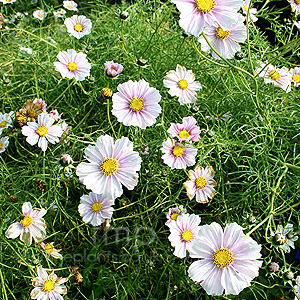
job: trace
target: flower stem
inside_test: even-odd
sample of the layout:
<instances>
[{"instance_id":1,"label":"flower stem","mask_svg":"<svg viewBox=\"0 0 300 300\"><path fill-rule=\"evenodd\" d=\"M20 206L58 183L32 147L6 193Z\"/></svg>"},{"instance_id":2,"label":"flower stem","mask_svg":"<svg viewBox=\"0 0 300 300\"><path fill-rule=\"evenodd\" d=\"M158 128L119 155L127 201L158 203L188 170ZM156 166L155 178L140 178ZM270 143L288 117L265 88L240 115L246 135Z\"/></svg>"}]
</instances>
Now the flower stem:
<instances>
[{"instance_id":1,"label":"flower stem","mask_svg":"<svg viewBox=\"0 0 300 300\"><path fill-rule=\"evenodd\" d=\"M109 98L107 98L107 115L108 121L110 125L114 135L115 139L117 139L117 136L115 132L112 124L110 118L110 113L109 102Z\"/></svg>"}]
</instances>

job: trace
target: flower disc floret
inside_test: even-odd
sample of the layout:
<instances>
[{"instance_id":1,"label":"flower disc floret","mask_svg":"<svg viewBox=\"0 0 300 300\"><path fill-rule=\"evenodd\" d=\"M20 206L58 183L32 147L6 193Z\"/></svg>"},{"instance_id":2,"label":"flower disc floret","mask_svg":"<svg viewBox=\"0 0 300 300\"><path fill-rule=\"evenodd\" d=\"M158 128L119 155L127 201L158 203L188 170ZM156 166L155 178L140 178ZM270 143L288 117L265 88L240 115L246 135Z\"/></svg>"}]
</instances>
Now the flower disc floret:
<instances>
[{"instance_id":1,"label":"flower disc floret","mask_svg":"<svg viewBox=\"0 0 300 300\"><path fill-rule=\"evenodd\" d=\"M216 5L216 2L213 0L195 0L196 4L196 5L198 9L199 10L204 13L207 13L213 10Z\"/></svg>"},{"instance_id":2,"label":"flower disc floret","mask_svg":"<svg viewBox=\"0 0 300 300\"><path fill-rule=\"evenodd\" d=\"M92 209L94 212L99 212L102 208L102 204L99 202L95 202L94 204L93 202Z\"/></svg>"},{"instance_id":3,"label":"flower disc floret","mask_svg":"<svg viewBox=\"0 0 300 300\"><path fill-rule=\"evenodd\" d=\"M119 164L115 158L105 158L100 167L101 171L107 176L112 174L116 172L118 169Z\"/></svg>"},{"instance_id":4,"label":"flower disc floret","mask_svg":"<svg viewBox=\"0 0 300 300\"><path fill-rule=\"evenodd\" d=\"M184 79L180 79L182 80L179 80L178 84L179 88L182 88L180 89L184 90L188 88L188 84L186 80Z\"/></svg>"},{"instance_id":5,"label":"flower disc floret","mask_svg":"<svg viewBox=\"0 0 300 300\"><path fill-rule=\"evenodd\" d=\"M201 176L197 178L196 178L195 182L196 188L201 190L204 189L207 183L206 179L202 176Z\"/></svg>"},{"instance_id":6,"label":"flower disc floret","mask_svg":"<svg viewBox=\"0 0 300 300\"><path fill-rule=\"evenodd\" d=\"M220 26L216 29L216 36L221 39L223 39L223 40L228 38L230 34L230 31L228 30L224 31Z\"/></svg>"},{"instance_id":7,"label":"flower disc floret","mask_svg":"<svg viewBox=\"0 0 300 300\"><path fill-rule=\"evenodd\" d=\"M55 282L49 279L47 280L43 283L43 289L46 293L50 293L54 288L55 286Z\"/></svg>"},{"instance_id":8,"label":"flower disc floret","mask_svg":"<svg viewBox=\"0 0 300 300\"><path fill-rule=\"evenodd\" d=\"M135 112L141 112L139 111L143 110L144 106L144 102L143 102L142 98L136 98L134 97L130 102L130 109Z\"/></svg>"},{"instance_id":9,"label":"flower disc floret","mask_svg":"<svg viewBox=\"0 0 300 300\"><path fill-rule=\"evenodd\" d=\"M20 221L21 225L26 228L27 227L29 227L33 222L33 220L31 216L26 215L23 220Z\"/></svg>"},{"instance_id":10,"label":"flower disc floret","mask_svg":"<svg viewBox=\"0 0 300 300\"><path fill-rule=\"evenodd\" d=\"M48 253L52 253L54 249L54 247L50 244L45 244L45 251Z\"/></svg>"},{"instance_id":11,"label":"flower disc floret","mask_svg":"<svg viewBox=\"0 0 300 300\"><path fill-rule=\"evenodd\" d=\"M214 252L213 259L214 264L218 267L223 269L232 265L233 261L234 261L232 252L230 249L220 248Z\"/></svg>"},{"instance_id":12,"label":"flower disc floret","mask_svg":"<svg viewBox=\"0 0 300 300\"><path fill-rule=\"evenodd\" d=\"M189 241L193 239L193 234L190 230L186 230L184 231L183 231L181 235L183 240L185 241Z\"/></svg>"}]
</instances>

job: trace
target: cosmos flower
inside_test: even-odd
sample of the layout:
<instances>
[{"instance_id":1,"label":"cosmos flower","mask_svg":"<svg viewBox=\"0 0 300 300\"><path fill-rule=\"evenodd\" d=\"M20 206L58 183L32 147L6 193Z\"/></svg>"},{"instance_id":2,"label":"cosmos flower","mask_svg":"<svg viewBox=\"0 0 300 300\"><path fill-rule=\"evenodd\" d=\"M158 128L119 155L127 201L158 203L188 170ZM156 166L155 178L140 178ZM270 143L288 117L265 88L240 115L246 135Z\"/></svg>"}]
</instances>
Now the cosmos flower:
<instances>
[{"instance_id":1,"label":"cosmos flower","mask_svg":"<svg viewBox=\"0 0 300 300\"><path fill-rule=\"evenodd\" d=\"M296 13L296 15L297 17L300 13L300 1L298 0L288 0L290 3L292 11Z\"/></svg>"},{"instance_id":2,"label":"cosmos flower","mask_svg":"<svg viewBox=\"0 0 300 300\"><path fill-rule=\"evenodd\" d=\"M188 116L190 117L184 117L183 119L183 123L181 124L177 124L171 123L170 128L166 131L172 136L170 137L175 137L179 139L179 141L189 142L195 142L199 141L199 135L201 131L199 127L197 126L196 125L197 121L194 117Z\"/></svg>"},{"instance_id":3,"label":"cosmos flower","mask_svg":"<svg viewBox=\"0 0 300 300\"><path fill-rule=\"evenodd\" d=\"M200 228L199 223L200 225L201 219L198 215L192 214L191 215L187 214L183 214L176 217L178 218L176 220L172 220L168 225L170 229L170 233L169 237L168 237L170 241L172 246L175 247L174 251L174 255L180 258L184 258L187 254L186 252L190 247L193 241L196 237Z\"/></svg>"},{"instance_id":4,"label":"cosmos flower","mask_svg":"<svg viewBox=\"0 0 300 300\"><path fill-rule=\"evenodd\" d=\"M187 212L185 208L184 209L182 205L178 206L172 208L169 208L169 209L168 213L165 214L167 219L166 223L164 224L166 225L170 224L172 220L174 220L176 221L178 216L186 213Z\"/></svg>"},{"instance_id":5,"label":"cosmos flower","mask_svg":"<svg viewBox=\"0 0 300 300\"><path fill-rule=\"evenodd\" d=\"M56 18L60 18L65 17L63 16L67 13L66 12L65 10L61 8L62 9L56 10L58 11L53 11L53 13Z\"/></svg>"},{"instance_id":6,"label":"cosmos flower","mask_svg":"<svg viewBox=\"0 0 300 300\"><path fill-rule=\"evenodd\" d=\"M0 153L4 152L9 144L9 137L4 137L0 138Z\"/></svg>"},{"instance_id":7,"label":"cosmos flower","mask_svg":"<svg viewBox=\"0 0 300 300\"><path fill-rule=\"evenodd\" d=\"M60 118L60 116L57 110L55 109L56 110L52 110L49 112L49 116L55 120L55 122L58 122Z\"/></svg>"},{"instance_id":8,"label":"cosmos flower","mask_svg":"<svg viewBox=\"0 0 300 300\"><path fill-rule=\"evenodd\" d=\"M38 122L28 122L27 125L22 127L22 134L27 136L26 141L31 145L35 145L37 142L39 147L45 152L48 146L48 142L54 144L59 142L59 138L64 133L59 125L52 125L56 121L47 114L48 113L43 113L38 116Z\"/></svg>"},{"instance_id":9,"label":"cosmos flower","mask_svg":"<svg viewBox=\"0 0 300 300\"><path fill-rule=\"evenodd\" d=\"M4 4L10 4L15 2L17 0L0 0L0 2L2 2Z\"/></svg>"},{"instance_id":10,"label":"cosmos flower","mask_svg":"<svg viewBox=\"0 0 300 300\"><path fill-rule=\"evenodd\" d=\"M300 276L297 276L296 281L296 285L294 287L295 291L297 295L297 296L295 296L294 300L299 300L298 296L299 297L300 297Z\"/></svg>"},{"instance_id":11,"label":"cosmos flower","mask_svg":"<svg viewBox=\"0 0 300 300\"><path fill-rule=\"evenodd\" d=\"M72 158L69 154L62 154L60 160L63 165L69 165L73 163L73 159Z\"/></svg>"},{"instance_id":12,"label":"cosmos flower","mask_svg":"<svg viewBox=\"0 0 300 300\"><path fill-rule=\"evenodd\" d=\"M0 136L4 130L5 129L9 127L12 127L12 125L11 125L13 121L12 118L12 114L13 116L14 112L6 113L2 114L0 111Z\"/></svg>"},{"instance_id":13,"label":"cosmos flower","mask_svg":"<svg viewBox=\"0 0 300 300\"><path fill-rule=\"evenodd\" d=\"M292 69L291 68L290 72L292 80L292 83L293 81L295 87L298 87L300 84L300 68L298 67L296 67Z\"/></svg>"},{"instance_id":14,"label":"cosmos flower","mask_svg":"<svg viewBox=\"0 0 300 300\"><path fill-rule=\"evenodd\" d=\"M298 237L295 232L294 234L293 228L293 224L288 223L284 228L282 225L278 225L274 237L273 235L273 240L275 244L280 246L283 250L286 253L290 253L290 248L296 249L295 248L294 242L298 240Z\"/></svg>"},{"instance_id":15,"label":"cosmos flower","mask_svg":"<svg viewBox=\"0 0 300 300\"><path fill-rule=\"evenodd\" d=\"M217 184L213 177L215 173L214 169L211 166L204 168L198 165L195 167L195 171L190 170L188 173L190 180L183 184L186 190L187 190L187 194L190 200L192 200L196 194L196 201L199 203L207 203L209 198L212 199L216 192L214 188Z\"/></svg>"},{"instance_id":16,"label":"cosmos flower","mask_svg":"<svg viewBox=\"0 0 300 300\"><path fill-rule=\"evenodd\" d=\"M296 22L295 20L294 24L299 30L300 28L300 21Z\"/></svg>"},{"instance_id":17,"label":"cosmos flower","mask_svg":"<svg viewBox=\"0 0 300 300\"><path fill-rule=\"evenodd\" d=\"M75 11L79 10L77 8L77 3L73 1L63 1L63 4L64 8L68 9L69 10Z\"/></svg>"},{"instance_id":18,"label":"cosmos flower","mask_svg":"<svg viewBox=\"0 0 300 300\"><path fill-rule=\"evenodd\" d=\"M106 61L104 64L104 66L106 70L106 74L111 77L115 77L120 74L123 70L123 65L116 63L112 60L113 61Z\"/></svg>"},{"instance_id":19,"label":"cosmos flower","mask_svg":"<svg viewBox=\"0 0 300 300\"><path fill-rule=\"evenodd\" d=\"M42 10L37 10L33 12L33 17L38 19L40 20L44 20L44 19L46 16L46 12Z\"/></svg>"},{"instance_id":20,"label":"cosmos flower","mask_svg":"<svg viewBox=\"0 0 300 300\"><path fill-rule=\"evenodd\" d=\"M43 112L46 112L46 109L47 105L45 101L40 98L36 98L33 100L33 104L37 104L41 105L41 108Z\"/></svg>"},{"instance_id":21,"label":"cosmos flower","mask_svg":"<svg viewBox=\"0 0 300 300\"><path fill-rule=\"evenodd\" d=\"M37 268L37 273L38 277L32 279L32 283L35 288L30 292L31 299L44 300L63 300L63 297L60 295L67 294L67 288L63 284L68 281L68 278L63 278L59 277L52 271L49 276L48 273L40 266L38 267Z\"/></svg>"},{"instance_id":22,"label":"cosmos flower","mask_svg":"<svg viewBox=\"0 0 300 300\"><path fill-rule=\"evenodd\" d=\"M89 163L81 162L77 167L76 173L80 181L85 185L87 189L91 189L94 193L99 194L112 201L123 194L122 184L128 189L132 191L138 182L138 172L141 166L141 159L137 151L133 151L133 144L127 137L123 137L115 141L112 137L105 135L98 138L95 146L89 145L85 150L85 156Z\"/></svg>"},{"instance_id":23,"label":"cosmos flower","mask_svg":"<svg viewBox=\"0 0 300 300\"><path fill-rule=\"evenodd\" d=\"M48 257L51 256L56 259L62 260L63 258L63 257L59 252L62 250L60 249L55 249L53 245L54 245L54 242L48 243L46 244L42 242L40 245L44 250L46 252L46 256Z\"/></svg>"},{"instance_id":24,"label":"cosmos flower","mask_svg":"<svg viewBox=\"0 0 300 300\"><path fill-rule=\"evenodd\" d=\"M239 43L241 43L245 41L247 37L247 29L240 17L238 22L227 30L226 31L217 23L212 24L212 25L205 28L204 32L207 38L216 51L224 58L233 58L235 53L241 50ZM221 59L217 53L211 50L210 46L208 44L203 36L198 39L201 44L201 51L212 51L212 55L216 59Z\"/></svg>"},{"instance_id":25,"label":"cosmos flower","mask_svg":"<svg viewBox=\"0 0 300 300\"><path fill-rule=\"evenodd\" d=\"M238 19L237 11L241 8L243 4L243 0L230 0L232 1L224 0L171 0L171 2L175 3L180 13L180 17L179 24L186 32L191 34L197 37L201 34L205 26L211 26L215 21L225 30L229 30L233 25L237 23Z\"/></svg>"},{"instance_id":26,"label":"cosmos flower","mask_svg":"<svg viewBox=\"0 0 300 300\"><path fill-rule=\"evenodd\" d=\"M255 22L259 19L254 15L257 13L257 9L255 8L251 8L249 9L249 5L251 0L245 0L243 3L242 9L244 13L247 17L248 13L249 10L249 16L250 20L253 20L251 21Z\"/></svg>"},{"instance_id":27,"label":"cosmos flower","mask_svg":"<svg viewBox=\"0 0 300 300\"><path fill-rule=\"evenodd\" d=\"M130 80L122 84L119 84L117 88L118 92L113 94L112 98L113 106L112 113L117 119L120 122L127 126L137 126L143 129L154 124L156 121L156 117L160 114L161 110L159 103L161 99L160 93L156 88L150 87L149 83L142 79L143 80L135 81Z\"/></svg>"},{"instance_id":28,"label":"cosmos flower","mask_svg":"<svg viewBox=\"0 0 300 300\"><path fill-rule=\"evenodd\" d=\"M91 33L92 23L90 19L88 19L83 15L77 16L79 15L74 15L70 18L66 18L64 22L65 26L66 25L68 33L70 33L70 36L73 36L79 39L82 37Z\"/></svg>"},{"instance_id":29,"label":"cosmos flower","mask_svg":"<svg viewBox=\"0 0 300 300\"><path fill-rule=\"evenodd\" d=\"M188 70L183 66L177 64L176 70L170 70L164 78L163 83L165 87L169 88L168 93L172 96L178 96L179 98L178 100L180 103L182 105L190 103L195 103L197 99L197 92L202 88L201 84L197 81L195 81L195 76L192 70Z\"/></svg>"},{"instance_id":30,"label":"cosmos flower","mask_svg":"<svg viewBox=\"0 0 300 300\"><path fill-rule=\"evenodd\" d=\"M165 142L163 142L161 150L164 154L162 158L165 164L166 164L172 169L186 169L187 166L191 166L195 164L196 162L195 158L197 154L198 149L191 147L193 146L188 144L182 145L182 144L168 138Z\"/></svg>"},{"instance_id":31,"label":"cosmos flower","mask_svg":"<svg viewBox=\"0 0 300 300\"><path fill-rule=\"evenodd\" d=\"M89 195L83 195L80 199L80 203L78 207L78 210L85 223L89 223L94 226L98 226L102 224L107 219L111 219L114 209L112 206L114 205L114 200L110 200L100 195L90 192Z\"/></svg>"},{"instance_id":32,"label":"cosmos flower","mask_svg":"<svg viewBox=\"0 0 300 300\"><path fill-rule=\"evenodd\" d=\"M87 55L81 52L77 53L74 49L68 49L66 53L66 51L62 51L58 53L57 57L59 60L59 62L54 62L55 68L56 66L55 70L60 72L62 77L71 79L74 78L78 81L82 81L88 76L90 76L90 73L91 65L86 58Z\"/></svg>"},{"instance_id":33,"label":"cosmos flower","mask_svg":"<svg viewBox=\"0 0 300 300\"><path fill-rule=\"evenodd\" d=\"M241 227L236 223L226 224L224 231L218 223L213 222L209 225L205 225L201 226L196 239L193 242L189 250L190 257L201 259L192 263L188 270L188 274L191 279L201 285L208 295L212 295L217 296L222 295L225 291L225 295L232 294L237 295L245 288L249 286L251 281L259 275L259 269L262 265L262 261L258 260L261 256L261 246L250 237L245 237Z\"/></svg>"},{"instance_id":34,"label":"cosmos flower","mask_svg":"<svg viewBox=\"0 0 300 300\"><path fill-rule=\"evenodd\" d=\"M266 84L269 83L273 84L275 86L281 87L287 93L291 91L291 79L292 81L291 75L286 67L280 68L278 68L270 64L265 68L266 64L262 63L261 62L261 67L256 70L256 71L259 75L259 77L264 77L264 81Z\"/></svg>"},{"instance_id":35,"label":"cosmos flower","mask_svg":"<svg viewBox=\"0 0 300 300\"><path fill-rule=\"evenodd\" d=\"M22 206L22 212L24 216L23 220L19 222L14 223L5 231L5 237L14 239L20 236L20 240L27 244L29 247L32 243L32 238L37 242L45 238L46 234L46 224L43 217L48 211L44 209L32 208L31 202L25 202Z\"/></svg>"}]
</instances>

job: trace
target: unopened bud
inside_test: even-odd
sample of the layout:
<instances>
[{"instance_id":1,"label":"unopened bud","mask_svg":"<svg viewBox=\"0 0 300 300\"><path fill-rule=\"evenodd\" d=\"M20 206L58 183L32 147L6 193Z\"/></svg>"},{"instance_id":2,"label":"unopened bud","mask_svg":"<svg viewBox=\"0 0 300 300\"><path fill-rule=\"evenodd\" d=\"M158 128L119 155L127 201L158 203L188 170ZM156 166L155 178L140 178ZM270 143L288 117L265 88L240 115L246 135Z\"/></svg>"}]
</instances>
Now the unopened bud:
<instances>
[{"instance_id":1,"label":"unopened bud","mask_svg":"<svg viewBox=\"0 0 300 300\"><path fill-rule=\"evenodd\" d=\"M271 262L268 266L268 270L271 272L275 272L279 271L280 267L278 263L274 262Z\"/></svg>"},{"instance_id":2,"label":"unopened bud","mask_svg":"<svg viewBox=\"0 0 300 300\"><path fill-rule=\"evenodd\" d=\"M294 279L294 273L292 271L288 271L284 273L284 277L286 280L290 280Z\"/></svg>"},{"instance_id":3,"label":"unopened bud","mask_svg":"<svg viewBox=\"0 0 300 300\"><path fill-rule=\"evenodd\" d=\"M129 17L129 13L126 11L122 11L120 14L120 18L123 20L125 20Z\"/></svg>"},{"instance_id":4,"label":"unopened bud","mask_svg":"<svg viewBox=\"0 0 300 300\"><path fill-rule=\"evenodd\" d=\"M64 165L68 165L73 163L72 157L68 154L62 154L61 157L61 163Z\"/></svg>"},{"instance_id":5,"label":"unopened bud","mask_svg":"<svg viewBox=\"0 0 300 300\"><path fill-rule=\"evenodd\" d=\"M113 94L112 90L108 88L103 88L101 92L102 97L105 98L111 98Z\"/></svg>"},{"instance_id":6,"label":"unopened bud","mask_svg":"<svg viewBox=\"0 0 300 300\"><path fill-rule=\"evenodd\" d=\"M145 66L147 64L147 60L142 58L140 58L137 60L137 64L140 66Z\"/></svg>"},{"instance_id":7,"label":"unopened bud","mask_svg":"<svg viewBox=\"0 0 300 300\"><path fill-rule=\"evenodd\" d=\"M256 222L256 218L253 216L249 216L247 219L248 223L250 224L254 224Z\"/></svg>"}]
</instances>

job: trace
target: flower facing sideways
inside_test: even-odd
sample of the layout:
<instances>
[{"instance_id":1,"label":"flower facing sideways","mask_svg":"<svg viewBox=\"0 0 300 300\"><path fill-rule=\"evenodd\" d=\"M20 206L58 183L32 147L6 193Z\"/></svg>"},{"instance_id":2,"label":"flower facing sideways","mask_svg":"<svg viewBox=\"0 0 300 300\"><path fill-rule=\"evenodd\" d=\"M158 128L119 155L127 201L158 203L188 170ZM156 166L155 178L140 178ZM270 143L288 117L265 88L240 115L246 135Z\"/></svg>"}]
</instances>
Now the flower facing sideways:
<instances>
[{"instance_id":1,"label":"flower facing sideways","mask_svg":"<svg viewBox=\"0 0 300 300\"><path fill-rule=\"evenodd\" d=\"M0 153L4 152L9 144L9 137L4 137L0 138Z\"/></svg>"},{"instance_id":2,"label":"flower facing sideways","mask_svg":"<svg viewBox=\"0 0 300 300\"><path fill-rule=\"evenodd\" d=\"M43 217L48 211L44 209L32 208L31 202L25 202L22 206L22 212L24 216L23 220L19 222L14 223L5 231L5 237L14 239L20 236L20 240L27 244L29 247L32 243L32 238L37 242L45 238L46 234L46 224Z\"/></svg>"},{"instance_id":3,"label":"flower facing sideways","mask_svg":"<svg viewBox=\"0 0 300 300\"><path fill-rule=\"evenodd\" d=\"M51 256L56 259L62 260L63 258L63 256L59 253L61 250L60 248L59 250L54 248L54 242L48 243L46 244L42 242L40 245L44 250L46 254L47 257Z\"/></svg>"},{"instance_id":4,"label":"flower facing sideways","mask_svg":"<svg viewBox=\"0 0 300 300\"><path fill-rule=\"evenodd\" d=\"M201 226L196 239L193 242L189 250L190 257L201 259L192 263L188 270L188 274L191 279L201 285L208 295L213 295L217 296L222 295L225 291L225 295L232 294L237 295L245 288L249 286L251 281L259 275L259 269L262 264L260 251L262 247L250 237L245 237L241 227L236 223L226 224L224 231L218 223L213 222L209 225L205 225Z\"/></svg>"}]
</instances>

